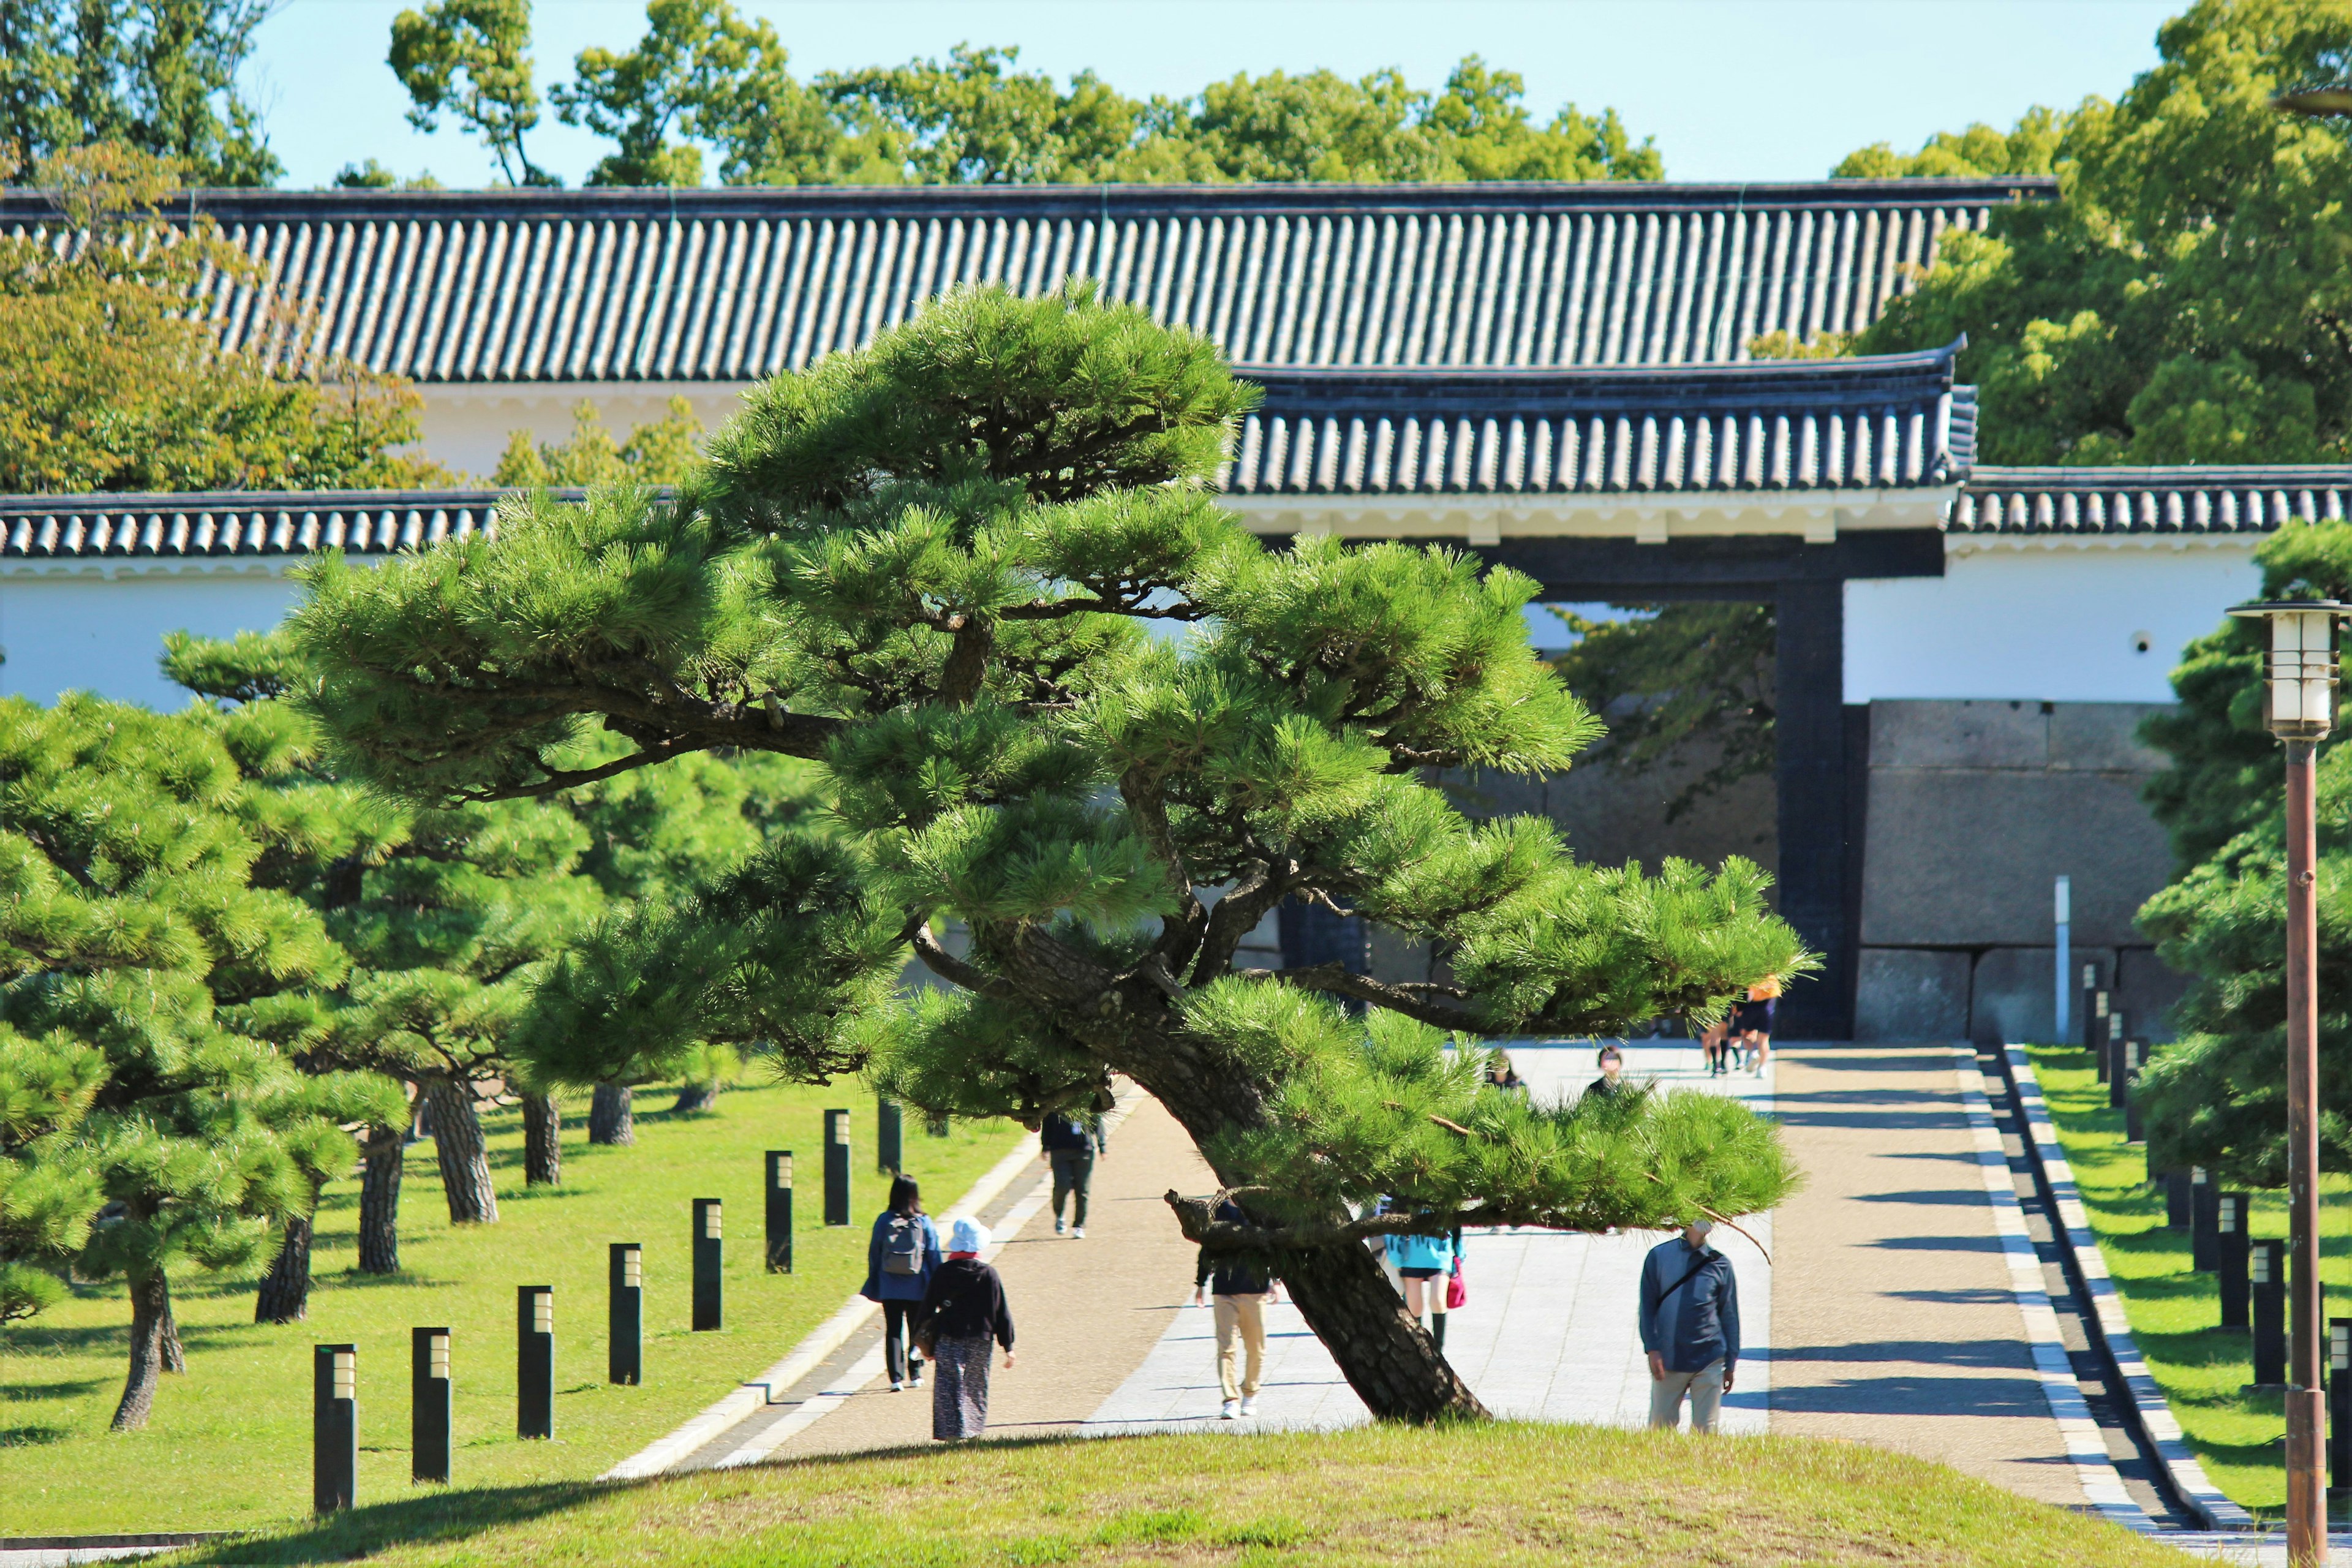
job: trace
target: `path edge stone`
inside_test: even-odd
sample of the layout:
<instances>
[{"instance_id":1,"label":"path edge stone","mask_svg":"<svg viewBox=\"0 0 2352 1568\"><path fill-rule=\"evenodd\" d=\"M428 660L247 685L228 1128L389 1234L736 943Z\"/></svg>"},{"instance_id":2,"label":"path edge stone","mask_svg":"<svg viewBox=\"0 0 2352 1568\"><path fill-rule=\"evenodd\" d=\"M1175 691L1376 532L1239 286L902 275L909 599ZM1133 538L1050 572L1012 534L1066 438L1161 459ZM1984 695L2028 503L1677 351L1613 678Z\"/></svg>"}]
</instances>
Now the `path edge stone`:
<instances>
[{"instance_id":1,"label":"path edge stone","mask_svg":"<svg viewBox=\"0 0 2352 1568\"><path fill-rule=\"evenodd\" d=\"M2066 1247L2094 1310L2096 1331L2094 1346L2129 1394L2135 1420L2165 1467L2174 1490L2186 1508L2214 1531L2252 1531L2259 1528L2250 1512L2222 1493L2203 1470L2137 1348L2120 1298L2088 1222L2086 1209L2051 1119L2032 1061L2021 1045L2007 1044L2001 1048L2011 1088L2027 1131L2027 1149L2053 1198Z\"/></svg>"}]
</instances>

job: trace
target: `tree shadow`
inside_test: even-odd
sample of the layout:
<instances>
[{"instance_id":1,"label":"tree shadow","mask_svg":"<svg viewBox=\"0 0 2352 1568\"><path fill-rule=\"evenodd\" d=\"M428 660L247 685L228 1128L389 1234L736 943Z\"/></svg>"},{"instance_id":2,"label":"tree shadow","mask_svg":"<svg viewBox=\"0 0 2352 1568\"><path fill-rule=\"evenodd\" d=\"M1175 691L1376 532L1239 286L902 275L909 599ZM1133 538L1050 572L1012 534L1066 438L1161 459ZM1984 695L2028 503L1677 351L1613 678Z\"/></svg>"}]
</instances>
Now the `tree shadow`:
<instances>
[{"instance_id":1,"label":"tree shadow","mask_svg":"<svg viewBox=\"0 0 2352 1568\"><path fill-rule=\"evenodd\" d=\"M349 1562L402 1545L453 1545L497 1528L532 1521L574 1508L614 1489L613 1484L583 1481L498 1489L423 1489L416 1495L383 1503L365 1505L274 1534L205 1543L174 1557L174 1563L192 1564L297 1564Z\"/></svg>"},{"instance_id":2,"label":"tree shadow","mask_svg":"<svg viewBox=\"0 0 2352 1568\"><path fill-rule=\"evenodd\" d=\"M24 1424L11 1426L0 1427L0 1450L10 1447L47 1446L64 1441L75 1435L72 1429L52 1424Z\"/></svg>"},{"instance_id":3,"label":"tree shadow","mask_svg":"<svg viewBox=\"0 0 2352 1568\"><path fill-rule=\"evenodd\" d=\"M114 1381L107 1378L63 1379L46 1383L17 1383L0 1387L0 1403L6 1403L71 1399L91 1393Z\"/></svg>"}]
</instances>

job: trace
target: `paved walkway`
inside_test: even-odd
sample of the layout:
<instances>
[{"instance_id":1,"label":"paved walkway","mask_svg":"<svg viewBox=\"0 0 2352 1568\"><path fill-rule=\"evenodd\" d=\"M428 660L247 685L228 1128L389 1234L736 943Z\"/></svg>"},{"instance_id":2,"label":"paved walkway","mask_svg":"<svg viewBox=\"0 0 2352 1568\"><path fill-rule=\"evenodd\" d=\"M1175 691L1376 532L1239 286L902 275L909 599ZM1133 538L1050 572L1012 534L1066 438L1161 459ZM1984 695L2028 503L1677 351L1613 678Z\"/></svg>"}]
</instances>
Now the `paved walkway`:
<instances>
[{"instance_id":1,"label":"paved walkway","mask_svg":"<svg viewBox=\"0 0 2352 1568\"><path fill-rule=\"evenodd\" d=\"M2031 1498L2081 1508L2087 1500L2067 1444L2043 1394L1980 1171L1979 1152L1949 1046L1830 1045L1790 1047L1780 1054L1776 1108L1809 1185L1777 1213L1777 1337L1770 1417L1774 1432L1861 1441L1948 1463Z\"/></svg>"},{"instance_id":2,"label":"paved walkway","mask_svg":"<svg viewBox=\"0 0 2352 1568\"><path fill-rule=\"evenodd\" d=\"M1634 1319L1641 1261L1663 1236L1645 1233L1595 1237L1517 1230L1469 1231L1465 1237L1464 1276L1469 1298L1448 1327L1447 1358L1492 1411L1506 1416L1628 1426L1646 1422L1650 1383ZM1179 1430L1330 1427L1367 1422L1369 1414L1296 1310L1286 1303L1268 1310L1268 1357L1255 1419L1221 1421L1212 1311L1183 1306L1146 1358L1080 1428L1090 1435ZM1721 1424L1727 1432L1764 1430L1771 1373L1773 1301L1770 1275L1757 1247L1735 1234L1717 1233L1738 1279L1746 1351ZM1769 1112L1775 1074L1708 1079L1701 1072L1695 1045L1626 1047L1628 1076L1654 1078L1669 1091L1728 1091ZM1511 1059L1539 1101L1580 1092L1595 1074L1593 1047L1514 1046ZM1762 1246L1772 1247L1771 1215L1742 1223ZM1190 1284L1189 1257L1179 1286Z\"/></svg>"}]
</instances>

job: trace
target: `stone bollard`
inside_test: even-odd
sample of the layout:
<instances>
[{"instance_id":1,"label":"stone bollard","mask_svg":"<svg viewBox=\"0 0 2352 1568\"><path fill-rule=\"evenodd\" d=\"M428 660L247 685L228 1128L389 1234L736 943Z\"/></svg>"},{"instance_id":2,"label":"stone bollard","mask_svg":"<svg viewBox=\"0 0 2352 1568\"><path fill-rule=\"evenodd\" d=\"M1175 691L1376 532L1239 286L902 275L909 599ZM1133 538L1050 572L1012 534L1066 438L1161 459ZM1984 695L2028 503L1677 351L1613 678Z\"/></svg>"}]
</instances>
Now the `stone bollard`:
<instances>
[{"instance_id":1,"label":"stone bollard","mask_svg":"<svg viewBox=\"0 0 2352 1568\"><path fill-rule=\"evenodd\" d=\"M451 1364L451 1330L446 1326L412 1328L412 1480L446 1483L451 1479L453 1386Z\"/></svg>"},{"instance_id":2,"label":"stone bollard","mask_svg":"<svg viewBox=\"0 0 2352 1568\"><path fill-rule=\"evenodd\" d=\"M2217 1194L2216 1258L2220 1302L2219 1326L2226 1330L2250 1328L2250 1199L2247 1194L2224 1192Z\"/></svg>"},{"instance_id":3,"label":"stone bollard","mask_svg":"<svg viewBox=\"0 0 2352 1568\"><path fill-rule=\"evenodd\" d=\"M554 1355L552 1315L553 1288L544 1285L518 1287L517 1403L518 1436L524 1439L552 1438Z\"/></svg>"},{"instance_id":4,"label":"stone bollard","mask_svg":"<svg viewBox=\"0 0 2352 1568\"><path fill-rule=\"evenodd\" d=\"M770 1151L766 1152L765 1216L766 1268L770 1273L793 1273L793 1154L791 1151Z\"/></svg>"},{"instance_id":5,"label":"stone bollard","mask_svg":"<svg viewBox=\"0 0 2352 1568\"><path fill-rule=\"evenodd\" d=\"M2219 1190L2207 1167L2192 1167L2191 1172L2191 1237L2192 1267L2195 1271L2213 1271L2219 1268Z\"/></svg>"},{"instance_id":6,"label":"stone bollard","mask_svg":"<svg viewBox=\"0 0 2352 1568\"><path fill-rule=\"evenodd\" d=\"M2284 1388L2286 1379L2286 1275L2285 1242L2265 1238L2251 1243L2251 1266L2253 1388L2262 1389Z\"/></svg>"},{"instance_id":7,"label":"stone bollard","mask_svg":"<svg viewBox=\"0 0 2352 1568\"><path fill-rule=\"evenodd\" d=\"M845 1108L824 1111L824 1222L827 1226L851 1225L851 1150L849 1126L850 1112Z\"/></svg>"},{"instance_id":8,"label":"stone bollard","mask_svg":"<svg viewBox=\"0 0 2352 1568\"><path fill-rule=\"evenodd\" d=\"M352 1508L355 1502L357 1440L355 1344L314 1344L313 1511L322 1515Z\"/></svg>"},{"instance_id":9,"label":"stone bollard","mask_svg":"<svg viewBox=\"0 0 2352 1568\"><path fill-rule=\"evenodd\" d=\"M717 1331L722 1327L722 1268L721 1199L707 1198L692 1201L692 1331Z\"/></svg>"},{"instance_id":10,"label":"stone bollard","mask_svg":"<svg viewBox=\"0 0 2352 1568\"><path fill-rule=\"evenodd\" d=\"M608 1383L618 1385L642 1384L643 1282L642 1245L635 1242L610 1245L608 1265Z\"/></svg>"},{"instance_id":11,"label":"stone bollard","mask_svg":"<svg viewBox=\"0 0 2352 1568\"><path fill-rule=\"evenodd\" d=\"M877 1172L896 1177L904 1168L903 1143L903 1110L898 1102L877 1099Z\"/></svg>"}]
</instances>

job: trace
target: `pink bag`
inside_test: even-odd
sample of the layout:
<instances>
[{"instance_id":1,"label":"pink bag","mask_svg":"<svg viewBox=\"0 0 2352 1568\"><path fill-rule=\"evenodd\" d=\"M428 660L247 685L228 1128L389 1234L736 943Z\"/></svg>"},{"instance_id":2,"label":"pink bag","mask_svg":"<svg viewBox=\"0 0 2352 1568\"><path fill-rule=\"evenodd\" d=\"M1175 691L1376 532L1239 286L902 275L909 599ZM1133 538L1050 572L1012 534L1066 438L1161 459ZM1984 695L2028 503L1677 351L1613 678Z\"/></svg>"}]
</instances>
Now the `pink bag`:
<instances>
[{"instance_id":1,"label":"pink bag","mask_svg":"<svg viewBox=\"0 0 2352 1568\"><path fill-rule=\"evenodd\" d=\"M1463 1279L1461 1260L1457 1255L1453 1263L1446 1288L1446 1305L1449 1312L1462 1308L1466 1301L1466 1289Z\"/></svg>"}]
</instances>

